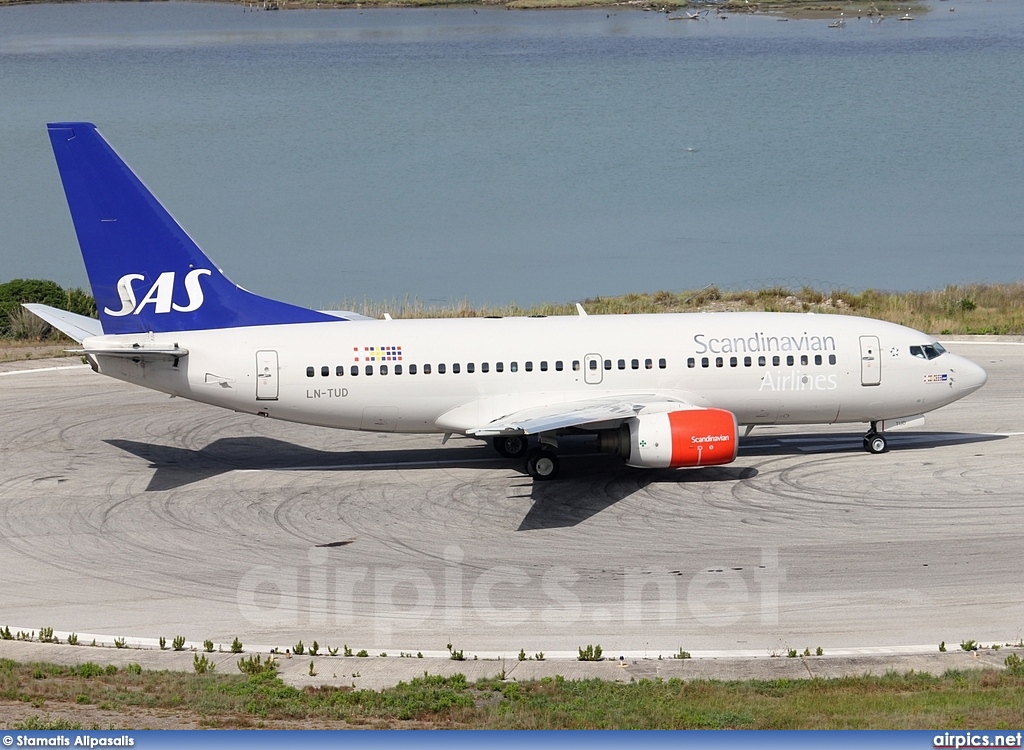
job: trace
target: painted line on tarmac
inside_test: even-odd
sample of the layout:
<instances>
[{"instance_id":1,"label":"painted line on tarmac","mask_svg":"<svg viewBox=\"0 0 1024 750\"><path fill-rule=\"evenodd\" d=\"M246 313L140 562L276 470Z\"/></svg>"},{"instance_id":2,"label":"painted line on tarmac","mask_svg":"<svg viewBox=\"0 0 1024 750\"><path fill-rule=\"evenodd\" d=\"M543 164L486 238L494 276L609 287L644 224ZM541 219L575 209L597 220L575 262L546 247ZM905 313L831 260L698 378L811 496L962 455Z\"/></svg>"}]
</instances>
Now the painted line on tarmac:
<instances>
[{"instance_id":1,"label":"painted line on tarmac","mask_svg":"<svg viewBox=\"0 0 1024 750\"><path fill-rule=\"evenodd\" d=\"M89 364L81 364L77 365L71 365L32 369L20 370L0 373L0 377L33 373L43 373L63 370L84 369L90 368Z\"/></svg>"}]
</instances>

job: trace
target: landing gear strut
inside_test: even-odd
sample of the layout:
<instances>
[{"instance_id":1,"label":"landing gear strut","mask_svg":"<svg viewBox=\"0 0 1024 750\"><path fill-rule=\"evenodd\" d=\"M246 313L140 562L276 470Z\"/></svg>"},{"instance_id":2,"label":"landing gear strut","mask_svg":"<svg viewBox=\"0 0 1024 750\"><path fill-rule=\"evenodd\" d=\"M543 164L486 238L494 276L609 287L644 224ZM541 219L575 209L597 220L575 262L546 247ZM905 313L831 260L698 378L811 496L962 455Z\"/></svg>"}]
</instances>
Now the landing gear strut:
<instances>
[{"instance_id":1,"label":"landing gear strut","mask_svg":"<svg viewBox=\"0 0 1024 750\"><path fill-rule=\"evenodd\" d=\"M869 429L863 440L864 449L870 453L875 454L881 454L887 450L887 441L885 437L877 431L877 422L871 422Z\"/></svg>"},{"instance_id":2,"label":"landing gear strut","mask_svg":"<svg viewBox=\"0 0 1024 750\"><path fill-rule=\"evenodd\" d=\"M510 435L506 436L495 436L492 441L493 446L498 453L507 458L518 458L523 456L527 453L528 447L527 437L524 435Z\"/></svg>"},{"instance_id":3,"label":"landing gear strut","mask_svg":"<svg viewBox=\"0 0 1024 750\"><path fill-rule=\"evenodd\" d=\"M557 455L550 449L543 446L531 449L527 454L526 463L526 471L533 479L542 481L552 479L558 475L560 463Z\"/></svg>"}]
</instances>

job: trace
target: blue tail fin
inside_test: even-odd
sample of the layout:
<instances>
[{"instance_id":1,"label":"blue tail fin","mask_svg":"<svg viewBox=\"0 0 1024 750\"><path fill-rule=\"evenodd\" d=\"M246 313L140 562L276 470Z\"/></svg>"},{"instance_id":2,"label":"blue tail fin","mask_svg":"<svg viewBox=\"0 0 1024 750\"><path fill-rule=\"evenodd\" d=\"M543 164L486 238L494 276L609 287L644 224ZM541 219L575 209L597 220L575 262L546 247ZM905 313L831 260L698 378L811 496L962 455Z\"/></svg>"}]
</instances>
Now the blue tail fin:
<instances>
[{"instance_id":1,"label":"blue tail fin","mask_svg":"<svg viewBox=\"0 0 1024 750\"><path fill-rule=\"evenodd\" d=\"M257 296L237 286L223 275L96 130L92 123L49 123L48 130L104 332L110 334L177 331L339 320L337 317Z\"/></svg>"}]
</instances>

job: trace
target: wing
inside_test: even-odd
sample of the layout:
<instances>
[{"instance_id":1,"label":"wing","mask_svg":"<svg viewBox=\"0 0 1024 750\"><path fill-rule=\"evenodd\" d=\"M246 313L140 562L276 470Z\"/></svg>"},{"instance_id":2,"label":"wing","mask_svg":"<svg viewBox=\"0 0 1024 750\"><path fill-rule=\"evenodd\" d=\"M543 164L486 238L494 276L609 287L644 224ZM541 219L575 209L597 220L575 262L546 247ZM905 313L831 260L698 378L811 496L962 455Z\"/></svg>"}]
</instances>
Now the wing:
<instances>
[{"instance_id":1,"label":"wing","mask_svg":"<svg viewBox=\"0 0 1024 750\"><path fill-rule=\"evenodd\" d=\"M550 404L522 409L500 417L478 427L467 430L467 434L481 437L515 434L535 434L573 427L584 427L607 423L617 423L636 416L643 412L659 412L696 407L688 403L655 394L630 394Z\"/></svg>"}]
</instances>

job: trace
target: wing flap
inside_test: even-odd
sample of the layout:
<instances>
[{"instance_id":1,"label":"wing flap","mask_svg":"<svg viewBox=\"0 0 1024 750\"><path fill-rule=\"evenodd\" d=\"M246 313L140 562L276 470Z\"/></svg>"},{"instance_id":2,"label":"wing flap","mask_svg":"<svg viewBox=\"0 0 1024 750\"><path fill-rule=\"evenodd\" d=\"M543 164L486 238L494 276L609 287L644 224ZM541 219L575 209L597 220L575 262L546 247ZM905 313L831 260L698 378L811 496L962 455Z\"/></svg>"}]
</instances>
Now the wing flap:
<instances>
[{"instance_id":1,"label":"wing flap","mask_svg":"<svg viewBox=\"0 0 1024 750\"><path fill-rule=\"evenodd\" d=\"M528 435L609 422L619 422L636 416L642 412L694 408L689 403L649 393L610 396L601 398L557 403L527 408L505 415L479 427L467 430L467 434L482 437L517 434Z\"/></svg>"}]
</instances>

